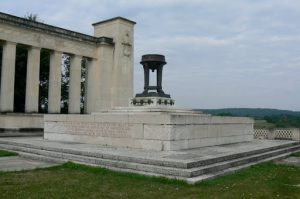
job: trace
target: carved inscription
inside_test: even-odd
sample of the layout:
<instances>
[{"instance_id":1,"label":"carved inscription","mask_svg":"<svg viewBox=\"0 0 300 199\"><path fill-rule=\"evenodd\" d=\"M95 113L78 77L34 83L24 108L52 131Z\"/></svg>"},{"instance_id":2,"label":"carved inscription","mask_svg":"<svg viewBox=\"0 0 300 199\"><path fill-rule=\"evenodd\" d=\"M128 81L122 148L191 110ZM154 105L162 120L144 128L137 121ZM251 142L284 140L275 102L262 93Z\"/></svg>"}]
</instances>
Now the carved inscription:
<instances>
[{"instance_id":1,"label":"carved inscription","mask_svg":"<svg viewBox=\"0 0 300 199\"><path fill-rule=\"evenodd\" d=\"M97 136L106 137L129 137L130 133L130 131L129 131L132 126L132 124L122 123L100 122L64 122L63 124L64 132L70 134Z\"/></svg>"}]
</instances>

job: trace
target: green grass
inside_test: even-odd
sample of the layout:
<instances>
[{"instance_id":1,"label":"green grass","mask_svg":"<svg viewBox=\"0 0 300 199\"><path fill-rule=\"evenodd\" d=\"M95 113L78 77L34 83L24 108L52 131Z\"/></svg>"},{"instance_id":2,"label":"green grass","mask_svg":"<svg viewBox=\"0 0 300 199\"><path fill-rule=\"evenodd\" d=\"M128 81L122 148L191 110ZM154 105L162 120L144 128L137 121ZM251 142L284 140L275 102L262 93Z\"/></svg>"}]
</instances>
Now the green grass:
<instances>
[{"instance_id":1,"label":"green grass","mask_svg":"<svg viewBox=\"0 0 300 199\"><path fill-rule=\"evenodd\" d=\"M165 178L149 177L133 174L116 172L105 169L86 166L71 163L67 163L61 166L46 169L42 169L30 171L0 173L0 199L25 198L33 199L38 198L103 198L107 199L114 198L154 198L158 199L163 198L181 198L190 199L195 198L199 199L204 198L208 199L215 198L226 198L230 199L241 198L300 198L300 181L300 168L296 167L266 163L260 164L228 176L221 177L194 185L189 185L181 181L173 180L169 180Z\"/></svg>"},{"instance_id":2,"label":"green grass","mask_svg":"<svg viewBox=\"0 0 300 199\"><path fill-rule=\"evenodd\" d=\"M265 120L255 120L254 127L256 129L271 129L276 127L276 125L271 123L269 123Z\"/></svg>"},{"instance_id":3,"label":"green grass","mask_svg":"<svg viewBox=\"0 0 300 199\"><path fill-rule=\"evenodd\" d=\"M0 157L14 156L17 156L18 154L14 152L12 152L0 150Z\"/></svg>"},{"instance_id":4,"label":"green grass","mask_svg":"<svg viewBox=\"0 0 300 199\"><path fill-rule=\"evenodd\" d=\"M298 157L300 157L300 151L298 152L292 153L291 156Z\"/></svg>"}]
</instances>

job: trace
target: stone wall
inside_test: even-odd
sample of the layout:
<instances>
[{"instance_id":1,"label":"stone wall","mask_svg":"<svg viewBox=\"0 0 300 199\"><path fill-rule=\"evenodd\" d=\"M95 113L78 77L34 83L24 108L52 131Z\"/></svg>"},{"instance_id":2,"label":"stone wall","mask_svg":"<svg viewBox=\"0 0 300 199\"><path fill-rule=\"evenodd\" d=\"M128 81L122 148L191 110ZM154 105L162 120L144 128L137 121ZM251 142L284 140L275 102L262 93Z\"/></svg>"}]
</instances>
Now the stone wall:
<instances>
[{"instance_id":1,"label":"stone wall","mask_svg":"<svg viewBox=\"0 0 300 199\"><path fill-rule=\"evenodd\" d=\"M44 118L43 114L0 114L0 131L33 131L38 130L42 131L44 127Z\"/></svg>"},{"instance_id":2,"label":"stone wall","mask_svg":"<svg viewBox=\"0 0 300 199\"><path fill-rule=\"evenodd\" d=\"M124 147L167 151L172 150L177 150L186 149L249 141L253 140L253 119L240 117L225 117L213 116L190 112L178 111L171 109L167 112L145 109L129 111L123 110L103 112L90 115L45 115L44 138L47 140L52 140L70 142L89 143L119 147Z\"/></svg>"}]
</instances>

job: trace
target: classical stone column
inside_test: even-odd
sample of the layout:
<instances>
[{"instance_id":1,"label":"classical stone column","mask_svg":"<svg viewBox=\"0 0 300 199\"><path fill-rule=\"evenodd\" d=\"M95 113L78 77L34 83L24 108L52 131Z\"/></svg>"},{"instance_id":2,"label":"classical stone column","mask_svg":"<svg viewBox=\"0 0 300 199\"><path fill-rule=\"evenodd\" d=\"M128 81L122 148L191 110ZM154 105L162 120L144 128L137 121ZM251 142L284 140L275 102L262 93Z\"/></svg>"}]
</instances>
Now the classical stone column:
<instances>
[{"instance_id":1,"label":"classical stone column","mask_svg":"<svg viewBox=\"0 0 300 199\"><path fill-rule=\"evenodd\" d=\"M81 87L81 66L82 56L74 55L72 57L71 55L70 68L70 76L69 95L69 100L68 109L69 113L73 113L76 114L80 113L80 107Z\"/></svg>"},{"instance_id":2,"label":"classical stone column","mask_svg":"<svg viewBox=\"0 0 300 199\"><path fill-rule=\"evenodd\" d=\"M86 64L86 70L85 79L86 77L85 84L85 96L84 113L89 113L97 111L95 108L96 107L97 99L97 82L93 81L96 79L97 79L97 69L100 67L97 67L97 61L93 59L89 59Z\"/></svg>"},{"instance_id":3,"label":"classical stone column","mask_svg":"<svg viewBox=\"0 0 300 199\"><path fill-rule=\"evenodd\" d=\"M61 89L61 62L62 52L54 51L50 53L50 64L49 83L48 103L48 113L60 113Z\"/></svg>"},{"instance_id":4,"label":"classical stone column","mask_svg":"<svg viewBox=\"0 0 300 199\"><path fill-rule=\"evenodd\" d=\"M86 59L86 64L85 62L86 66L85 71L85 75L84 90L84 104L83 111L86 115L88 112L87 100L88 92L88 71L89 59Z\"/></svg>"},{"instance_id":5,"label":"classical stone column","mask_svg":"<svg viewBox=\"0 0 300 199\"><path fill-rule=\"evenodd\" d=\"M3 112L13 112L14 106L14 93L15 73L15 69L16 49L16 43L15 43L8 41L3 45L2 64L1 82L0 103L0 111Z\"/></svg>"},{"instance_id":6,"label":"classical stone column","mask_svg":"<svg viewBox=\"0 0 300 199\"><path fill-rule=\"evenodd\" d=\"M36 47L32 47L28 50L27 67L26 88L25 108L25 112L29 113L38 112L39 94L39 83L40 63L40 53L41 49Z\"/></svg>"}]
</instances>

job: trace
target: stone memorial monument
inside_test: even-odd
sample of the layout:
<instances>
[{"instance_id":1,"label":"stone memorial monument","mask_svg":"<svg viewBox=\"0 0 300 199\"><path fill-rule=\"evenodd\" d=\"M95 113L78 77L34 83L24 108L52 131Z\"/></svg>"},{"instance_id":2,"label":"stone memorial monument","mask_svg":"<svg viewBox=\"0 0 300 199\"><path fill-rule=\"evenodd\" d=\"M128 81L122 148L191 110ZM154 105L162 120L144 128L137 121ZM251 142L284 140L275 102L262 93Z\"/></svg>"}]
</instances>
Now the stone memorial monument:
<instances>
[{"instance_id":1,"label":"stone memorial monument","mask_svg":"<svg viewBox=\"0 0 300 199\"><path fill-rule=\"evenodd\" d=\"M0 47L2 51L0 98L0 131L7 130L41 130L44 126L44 137L33 137L35 133L30 134L28 138L18 137L0 138L0 148L17 152L22 157L60 163L70 161L82 164L97 165L127 172L136 172L148 175L161 175L185 180L191 184L206 179L244 168L259 162L285 157L291 152L300 150L300 142L276 140L254 140L253 119L244 117L229 117L213 116L190 109L180 109L175 106L175 100L163 91L163 68L167 63L164 55L150 54L143 55L140 62L144 71L144 90L133 97L133 76L134 22L124 18L118 17L94 23L94 36L87 35L42 23L29 20L0 12ZM17 65L16 52L21 47L27 50L26 81L24 113L14 113L14 84ZM49 57L48 114L37 114L39 105L39 73L44 66L40 64L41 53L48 53ZM70 76L68 106L68 114L60 114L61 96L61 72L62 54L70 57ZM82 60L86 62L85 85L85 95L81 95ZM150 85L149 78L153 72L156 76L156 85ZM80 114L80 97L84 97L84 114ZM3 136L12 135L8 133Z\"/></svg>"},{"instance_id":2,"label":"stone memorial monument","mask_svg":"<svg viewBox=\"0 0 300 199\"><path fill-rule=\"evenodd\" d=\"M174 108L174 102L167 93L166 95L162 88L162 71L163 67L166 63L164 55L149 54L142 56L141 63L144 69L145 78L144 91L130 100L130 106L126 107L119 107L104 111L94 112L89 115L45 115L44 124L44 139L51 140L68 142L91 143L116 147L123 147L162 151L167 151L189 149L201 147L234 143L249 141L253 140L253 119L242 117L227 117L213 116L193 110ZM149 70L157 71L157 86L149 86Z\"/></svg>"}]
</instances>

